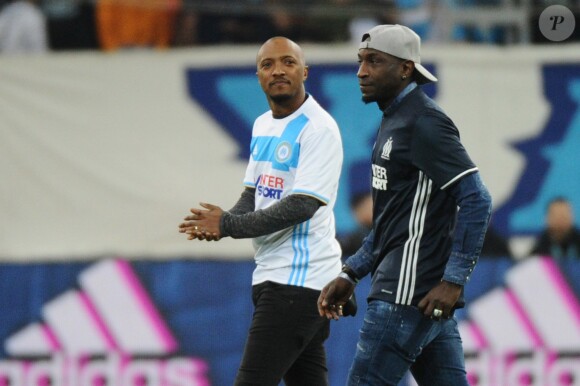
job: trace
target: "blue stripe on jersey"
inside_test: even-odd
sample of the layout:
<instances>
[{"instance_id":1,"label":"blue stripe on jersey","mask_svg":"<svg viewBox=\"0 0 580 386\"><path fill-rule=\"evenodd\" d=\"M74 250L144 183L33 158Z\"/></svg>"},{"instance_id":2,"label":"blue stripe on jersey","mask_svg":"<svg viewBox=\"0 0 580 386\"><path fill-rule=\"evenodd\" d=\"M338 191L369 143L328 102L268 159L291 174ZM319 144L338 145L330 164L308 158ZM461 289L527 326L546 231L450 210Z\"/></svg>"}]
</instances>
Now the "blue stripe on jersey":
<instances>
[{"instance_id":1,"label":"blue stripe on jersey","mask_svg":"<svg viewBox=\"0 0 580 386\"><path fill-rule=\"evenodd\" d=\"M250 147L251 155L255 161L270 161L278 144L279 138L275 137L267 136L260 136L258 137L254 137L252 138Z\"/></svg>"},{"instance_id":2,"label":"blue stripe on jersey","mask_svg":"<svg viewBox=\"0 0 580 386\"><path fill-rule=\"evenodd\" d=\"M306 229L305 230L303 235L302 246L304 248L305 260L303 264L302 265L302 277L300 281L300 286L304 286L304 284L307 272L309 265L309 257L308 238L308 234L309 230L310 220L308 220L305 224Z\"/></svg>"},{"instance_id":3,"label":"blue stripe on jersey","mask_svg":"<svg viewBox=\"0 0 580 386\"><path fill-rule=\"evenodd\" d=\"M289 285L294 285L303 286L305 280L309 259L309 252L307 243L308 227L309 229L310 219L308 221L294 226L292 237L292 247L294 251L294 255L292 265L292 270L288 282Z\"/></svg>"},{"instance_id":4,"label":"blue stripe on jersey","mask_svg":"<svg viewBox=\"0 0 580 386\"><path fill-rule=\"evenodd\" d=\"M284 131L280 137L266 136L258 136L252 138L250 146L251 155L255 161L272 162L272 168L277 170L288 171L290 167L296 168L298 164L300 146L297 142L297 138L303 129L307 124L309 120L303 113L288 123Z\"/></svg>"},{"instance_id":5,"label":"blue stripe on jersey","mask_svg":"<svg viewBox=\"0 0 580 386\"><path fill-rule=\"evenodd\" d=\"M299 238L300 230L302 224L298 224L293 227L292 242L292 246L294 253L292 264L292 270L288 282L289 285L293 285L294 277L296 275L297 265L298 261L300 257L300 251L298 247L297 239Z\"/></svg>"}]
</instances>

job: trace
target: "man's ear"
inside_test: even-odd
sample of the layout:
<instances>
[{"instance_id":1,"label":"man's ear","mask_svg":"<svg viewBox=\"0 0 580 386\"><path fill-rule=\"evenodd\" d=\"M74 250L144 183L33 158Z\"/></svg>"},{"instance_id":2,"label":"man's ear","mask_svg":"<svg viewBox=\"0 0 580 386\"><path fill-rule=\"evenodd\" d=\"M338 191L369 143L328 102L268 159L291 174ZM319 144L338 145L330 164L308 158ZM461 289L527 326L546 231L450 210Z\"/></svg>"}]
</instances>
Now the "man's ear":
<instances>
[{"instance_id":1,"label":"man's ear","mask_svg":"<svg viewBox=\"0 0 580 386\"><path fill-rule=\"evenodd\" d=\"M309 67L307 66L304 67L303 81L306 81L308 77L308 75Z\"/></svg>"},{"instance_id":2,"label":"man's ear","mask_svg":"<svg viewBox=\"0 0 580 386\"><path fill-rule=\"evenodd\" d=\"M407 60L403 62L403 71L406 76L410 77L414 73L414 69L415 67L414 62L410 60Z\"/></svg>"}]
</instances>

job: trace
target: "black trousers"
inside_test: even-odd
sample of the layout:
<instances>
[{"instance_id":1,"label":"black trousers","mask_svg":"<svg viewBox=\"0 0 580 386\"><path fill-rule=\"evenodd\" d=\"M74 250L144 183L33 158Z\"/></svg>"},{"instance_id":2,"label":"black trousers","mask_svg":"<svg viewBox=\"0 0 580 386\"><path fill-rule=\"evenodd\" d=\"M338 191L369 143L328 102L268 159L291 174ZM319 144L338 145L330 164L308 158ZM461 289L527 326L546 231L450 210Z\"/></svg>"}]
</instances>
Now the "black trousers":
<instances>
[{"instance_id":1,"label":"black trousers","mask_svg":"<svg viewBox=\"0 0 580 386\"><path fill-rule=\"evenodd\" d=\"M317 302L320 292L312 289L269 282L265 282L253 287L253 301L255 309L242 360L235 382L235 386L278 386L282 378L286 386L328 386L328 374L324 341L328 338L330 330L329 321L318 314Z\"/></svg>"}]
</instances>

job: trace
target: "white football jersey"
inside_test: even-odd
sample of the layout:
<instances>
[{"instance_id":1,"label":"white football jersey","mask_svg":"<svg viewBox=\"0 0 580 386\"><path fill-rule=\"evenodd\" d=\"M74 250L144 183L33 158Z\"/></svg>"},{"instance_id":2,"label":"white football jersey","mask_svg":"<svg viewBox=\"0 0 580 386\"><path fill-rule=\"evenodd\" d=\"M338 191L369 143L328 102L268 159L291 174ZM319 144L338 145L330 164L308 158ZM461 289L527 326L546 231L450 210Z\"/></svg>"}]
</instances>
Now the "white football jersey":
<instances>
[{"instance_id":1,"label":"white football jersey","mask_svg":"<svg viewBox=\"0 0 580 386\"><path fill-rule=\"evenodd\" d=\"M343 157L342 143L338 126L334 119L310 95L301 107L291 115L281 119L274 119L270 110L257 118L254 124L251 143L251 153L243 185L255 188L255 210L267 208L290 194L301 194L313 197L324 203L310 220L280 231L253 239L256 267L253 276L253 285L266 281L305 287L320 290L341 271L341 249L335 237L335 221L333 211L336 200Z\"/></svg>"}]
</instances>

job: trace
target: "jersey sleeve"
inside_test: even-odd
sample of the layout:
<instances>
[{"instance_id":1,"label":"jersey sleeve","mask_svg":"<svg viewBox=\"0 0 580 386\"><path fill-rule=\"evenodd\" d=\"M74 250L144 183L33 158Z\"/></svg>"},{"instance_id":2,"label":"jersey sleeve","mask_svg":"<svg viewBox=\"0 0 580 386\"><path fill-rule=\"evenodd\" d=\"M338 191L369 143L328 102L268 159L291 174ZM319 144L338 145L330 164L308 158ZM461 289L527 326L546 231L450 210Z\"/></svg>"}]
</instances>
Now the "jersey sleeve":
<instances>
[{"instance_id":1,"label":"jersey sleeve","mask_svg":"<svg viewBox=\"0 0 580 386\"><path fill-rule=\"evenodd\" d=\"M255 173L256 162L253 157L252 154L255 146L254 135L256 127L256 123L255 122L252 131L252 139L250 143L249 148L250 153L243 181L243 185L247 188L256 188Z\"/></svg>"},{"instance_id":2,"label":"jersey sleeve","mask_svg":"<svg viewBox=\"0 0 580 386\"><path fill-rule=\"evenodd\" d=\"M343 161L343 152L341 139L338 130L333 130L328 127L319 128L309 127L304 131L303 136L300 141L300 152L292 194L303 194L311 196L319 200L325 205L329 203L333 195L336 192Z\"/></svg>"},{"instance_id":3,"label":"jersey sleeve","mask_svg":"<svg viewBox=\"0 0 580 386\"><path fill-rule=\"evenodd\" d=\"M244 187L249 188L256 188L256 183L254 180L254 174L255 162L252 158L251 155L247 165L245 174L243 182Z\"/></svg>"},{"instance_id":4,"label":"jersey sleeve","mask_svg":"<svg viewBox=\"0 0 580 386\"><path fill-rule=\"evenodd\" d=\"M466 175L476 172L477 168L470 158L460 140L459 133L452 121L444 113L433 111L422 115L418 119L414 129L411 155L413 164L421 170L441 188L445 189Z\"/></svg>"}]
</instances>

